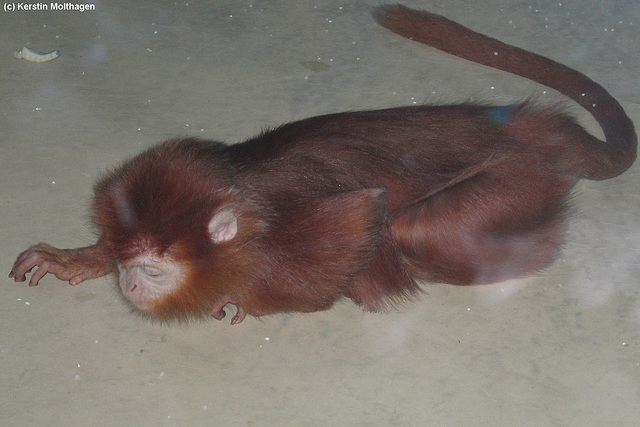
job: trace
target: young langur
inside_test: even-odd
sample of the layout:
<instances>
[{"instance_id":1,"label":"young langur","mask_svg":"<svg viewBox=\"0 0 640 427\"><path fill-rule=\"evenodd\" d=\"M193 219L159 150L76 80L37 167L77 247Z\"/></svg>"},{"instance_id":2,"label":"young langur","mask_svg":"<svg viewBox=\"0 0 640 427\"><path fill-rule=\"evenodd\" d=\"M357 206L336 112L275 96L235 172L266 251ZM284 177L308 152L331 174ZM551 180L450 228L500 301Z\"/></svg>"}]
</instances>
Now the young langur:
<instances>
[{"instance_id":1,"label":"young langur","mask_svg":"<svg viewBox=\"0 0 640 427\"><path fill-rule=\"evenodd\" d=\"M135 311L153 318L183 320L211 315L222 320L226 303L238 307L231 324L240 323L246 315L259 316L280 312L325 310L343 296L375 312L418 292L417 279L464 285L490 283L533 273L551 263L561 243L566 200L577 179L605 180L626 171L635 160L637 142L633 124L616 100L601 86L580 73L551 60L481 35L438 15L393 5L377 8L373 16L380 25L404 37L481 64L522 76L562 92L588 110L601 126L606 139L601 142L554 106L536 107L526 102L504 106L464 104L408 107L325 115L290 123L235 145L191 139L172 140L151 148L104 176L95 186L93 221L100 235L95 245L77 249L59 249L41 243L19 254L9 276L20 282L37 266L28 283L33 286L48 272L73 285L114 272L118 276L121 293Z\"/></svg>"}]
</instances>

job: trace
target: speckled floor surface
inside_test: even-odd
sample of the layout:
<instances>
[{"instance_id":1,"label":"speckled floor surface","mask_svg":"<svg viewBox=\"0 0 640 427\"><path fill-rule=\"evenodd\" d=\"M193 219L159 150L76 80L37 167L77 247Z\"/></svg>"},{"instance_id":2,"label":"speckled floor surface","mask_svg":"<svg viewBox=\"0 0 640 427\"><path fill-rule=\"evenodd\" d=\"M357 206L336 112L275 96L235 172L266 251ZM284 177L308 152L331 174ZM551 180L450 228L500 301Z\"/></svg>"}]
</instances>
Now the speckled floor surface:
<instances>
[{"instance_id":1,"label":"speckled floor surface","mask_svg":"<svg viewBox=\"0 0 640 427\"><path fill-rule=\"evenodd\" d=\"M214 320L189 326L162 327L130 315L107 278L72 287L49 276L35 289L3 278L0 293L0 425L7 426L95 425L388 426L639 426L640 422L640 164L622 176L605 182L583 182L578 185L565 246L557 262L535 277L492 286L463 288L425 283L422 299L388 315L364 313L347 301L327 312L248 319L236 326ZM230 0L174 2L97 1L95 11L0 12L0 264L7 274L17 253L33 242L46 241L61 247L81 246L94 239L86 215L93 182L101 173L152 143L174 136L194 135L236 143L267 127L321 113L429 102L452 102L471 98L493 102L511 102L532 95L542 103L564 99L529 82L459 60L391 35L373 23L368 12L378 1L252 1ZM406 4L440 13L480 31L549 56L586 73L616 95L636 124L640 124L640 83L640 4L623 0L508 1L427 0ZM60 58L40 65L14 59L13 52L25 46L44 51L61 49ZM599 130L582 110L573 109L594 133Z\"/></svg>"}]
</instances>

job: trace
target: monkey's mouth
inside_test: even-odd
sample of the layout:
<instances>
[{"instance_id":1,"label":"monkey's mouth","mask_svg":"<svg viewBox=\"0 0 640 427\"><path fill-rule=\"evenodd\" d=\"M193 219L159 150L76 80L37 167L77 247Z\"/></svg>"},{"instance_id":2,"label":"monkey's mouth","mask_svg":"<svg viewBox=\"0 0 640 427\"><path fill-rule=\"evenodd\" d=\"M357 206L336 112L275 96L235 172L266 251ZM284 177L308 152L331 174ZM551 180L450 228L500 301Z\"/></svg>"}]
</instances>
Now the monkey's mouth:
<instances>
[{"instance_id":1,"label":"monkey's mouth","mask_svg":"<svg viewBox=\"0 0 640 427\"><path fill-rule=\"evenodd\" d=\"M154 309L158 304L159 300L158 296L151 294L148 289L146 289L135 284L128 288L121 283L119 287L122 298L135 310L135 311L148 314L154 311Z\"/></svg>"},{"instance_id":2,"label":"monkey's mouth","mask_svg":"<svg viewBox=\"0 0 640 427\"><path fill-rule=\"evenodd\" d=\"M132 297L128 295L122 290L121 295L123 299L127 304L131 306L131 308L138 312L146 313L150 313L153 309L154 305L154 300L149 299L147 300L142 300Z\"/></svg>"}]
</instances>

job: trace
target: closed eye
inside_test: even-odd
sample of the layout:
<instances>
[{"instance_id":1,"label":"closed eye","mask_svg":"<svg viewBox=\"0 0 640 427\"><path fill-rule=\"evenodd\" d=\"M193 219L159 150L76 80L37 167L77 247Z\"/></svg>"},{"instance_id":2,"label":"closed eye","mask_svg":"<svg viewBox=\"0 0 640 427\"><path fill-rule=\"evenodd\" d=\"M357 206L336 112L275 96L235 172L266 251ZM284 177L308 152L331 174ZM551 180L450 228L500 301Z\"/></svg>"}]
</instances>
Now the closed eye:
<instances>
[{"instance_id":1,"label":"closed eye","mask_svg":"<svg viewBox=\"0 0 640 427\"><path fill-rule=\"evenodd\" d=\"M158 277L164 274L160 269L154 267L148 266L143 266L142 270L144 274L150 277Z\"/></svg>"}]
</instances>

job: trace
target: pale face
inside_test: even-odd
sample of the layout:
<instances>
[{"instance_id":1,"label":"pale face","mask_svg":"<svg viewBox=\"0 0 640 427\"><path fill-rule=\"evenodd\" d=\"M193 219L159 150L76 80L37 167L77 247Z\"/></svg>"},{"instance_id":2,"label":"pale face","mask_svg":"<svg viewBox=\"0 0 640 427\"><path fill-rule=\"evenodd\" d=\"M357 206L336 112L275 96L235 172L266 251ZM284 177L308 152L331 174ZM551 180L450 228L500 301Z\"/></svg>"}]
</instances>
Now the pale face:
<instances>
[{"instance_id":1,"label":"pale face","mask_svg":"<svg viewBox=\"0 0 640 427\"><path fill-rule=\"evenodd\" d=\"M152 308L154 303L175 292L183 281L184 272L179 264L168 256L159 257L148 254L144 254L135 258L118 264L119 274L119 284L123 294L135 307L144 311Z\"/></svg>"},{"instance_id":2,"label":"pale face","mask_svg":"<svg viewBox=\"0 0 640 427\"><path fill-rule=\"evenodd\" d=\"M151 312L157 304L167 297L178 292L181 286L188 286L184 281L186 273L184 266L170 255L171 251L167 251L163 256L156 255L152 252L145 252L134 258L118 263L119 277L119 285L124 296L128 300L139 310L145 312ZM211 241L215 244L224 243L234 238L238 231L237 215L233 209L227 207L216 212L209 221L207 229Z\"/></svg>"}]
</instances>

